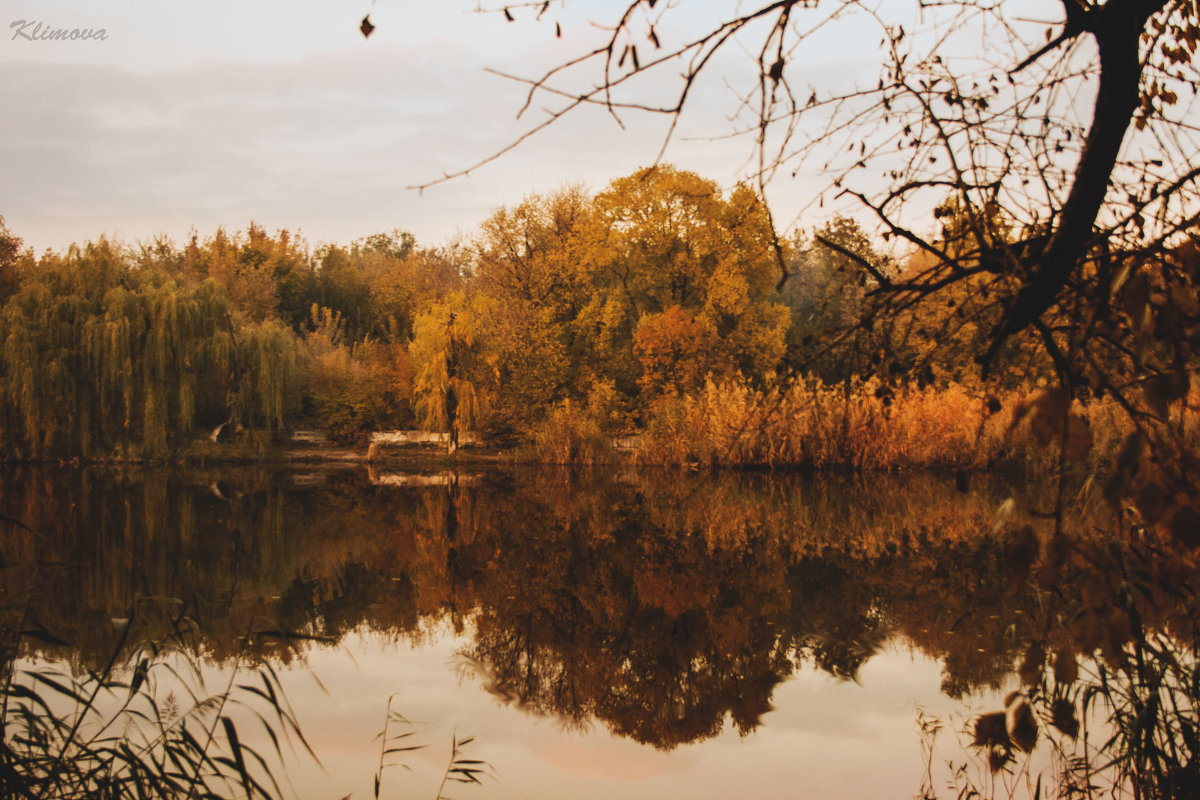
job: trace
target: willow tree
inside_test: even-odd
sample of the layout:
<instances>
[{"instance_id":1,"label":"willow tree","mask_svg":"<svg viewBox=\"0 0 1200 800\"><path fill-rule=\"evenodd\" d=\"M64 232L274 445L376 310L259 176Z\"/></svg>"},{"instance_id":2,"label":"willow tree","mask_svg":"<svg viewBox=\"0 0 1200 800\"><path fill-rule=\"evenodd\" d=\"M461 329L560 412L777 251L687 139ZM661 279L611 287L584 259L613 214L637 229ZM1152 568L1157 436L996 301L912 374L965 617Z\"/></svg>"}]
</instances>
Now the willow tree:
<instances>
[{"instance_id":1,"label":"willow tree","mask_svg":"<svg viewBox=\"0 0 1200 800\"><path fill-rule=\"evenodd\" d=\"M493 394L497 377L495 356L490 351L488 339L489 301L483 296L468 297L456 291L416 319L410 353L415 369L413 389L417 413L423 427L428 430L448 433L447 447L449 454L456 451L462 433L474 429L483 422Z\"/></svg>"},{"instance_id":2,"label":"willow tree","mask_svg":"<svg viewBox=\"0 0 1200 800\"><path fill-rule=\"evenodd\" d=\"M239 420L268 427L281 425L290 372L289 340L276 322L235 330L227 296L215 283L181 284L151 263L132 270L129 254L104 239L81 248L74 245L65 256L45 255L24 277L18 290L0 310L0 404L5 422L0 449L14 457L164 456L193 430L198 408L220 408L220 394L231 390Z\"/></svg>"}]
</instances>

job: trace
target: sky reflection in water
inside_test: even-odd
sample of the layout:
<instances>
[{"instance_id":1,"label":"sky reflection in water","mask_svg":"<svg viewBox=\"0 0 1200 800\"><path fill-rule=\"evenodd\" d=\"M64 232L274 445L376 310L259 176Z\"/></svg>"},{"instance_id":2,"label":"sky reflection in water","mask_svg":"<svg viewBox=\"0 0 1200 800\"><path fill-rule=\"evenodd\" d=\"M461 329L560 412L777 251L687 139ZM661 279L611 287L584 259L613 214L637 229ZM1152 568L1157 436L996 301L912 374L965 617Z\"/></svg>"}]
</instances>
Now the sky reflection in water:
<instances>
[{"instance_id":1,"label":"sky reflection in water","mask_svg":"<svg viewBox=\"0 0 1200 800\"><path fill-rule=\"evenodd\" d=\"M308 664L333 694L326 697L303 670L293 671L284 682L328 774L299 758L290 773L302 798L370 797L379 751L373 736L380 729L387 696L397 691L396 706L419 726L418 740L430 746L407 759L410 771L397 767L385 772L384 797L434 797L448 756L451 735L477 737L470 754L490 762L493 774L480 786L454 787L453 797L472 798L570 797L579 799L624 797L693 798L761 797L892 798L912 796L920 785L922 758L915 722L917 705L936 715L962 714L963 705L939 692L940 665L895 643L864 664L857 682L839 679L811 667L803 667L774 691L772 710L758 729L743 738L728 721L718 737L664 751L612 735L602 724L568 729L557 719L525 713L495 700L474 677L459 680L455 655L470 644L470 638L448 635L427 646L388 643L372 633L347 636L343 651L325 650L311 654ZM971 704L980 706L997 693L988 691Z\"/></svg>"}]
</instances>

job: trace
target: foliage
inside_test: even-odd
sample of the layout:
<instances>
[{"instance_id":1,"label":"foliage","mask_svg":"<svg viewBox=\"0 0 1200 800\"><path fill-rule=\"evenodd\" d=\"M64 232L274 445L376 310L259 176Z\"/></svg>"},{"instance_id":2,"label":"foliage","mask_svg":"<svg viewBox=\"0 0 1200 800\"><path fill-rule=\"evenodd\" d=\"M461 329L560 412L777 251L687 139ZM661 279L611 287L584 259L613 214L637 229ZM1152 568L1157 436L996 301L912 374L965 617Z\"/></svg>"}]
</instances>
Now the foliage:
<instances>
[{"instance_id":1,"label":"foliage","mask_svg":"<svg viewBox=\"0 0 1200 800\"><path fill-rule=\"evenodd\" d=\"M475 430L485 423L495 379L495 356L490 350L488 300L478 295L470 297L460 292L453 293L416 319L410 352L415 370L413 389L418 416L426 430L450 432L451 451L456 448L458 438L464 431Z\"/></svg>"},{"instance_id":2,"label":"foliage","mask_svg":"<svg viewBox=\"0 0 1200 800\"><path fill-rule=\"evenodd\" d=\"M19 285L18 268L18 258L21 247L21 240L10 232L5 224L3 216L0 216L0 308L15 293Z\"/></svg>"},{"instance_id":3,"label":"foliage","mask_svg":"<svg viewBox=\"0 0 1200 800\"><path fill-rule=\"evenodd\" d=\"M331 310L314 306L312 310L311 329L303 335L298 345L302 413L338 440L352 442L369 431L402 428L412 423L411 403L413 374L408 354L400 345L369 341L356 343L346 341L340 315Z\"/></svg>"},{"instance_id":4,"label":"foliage","mask_svg":"<svg viewBox=\"0 0 1200 800\"><path fill-rule=\"evenodd\" d=\"M423 305L462 281L454 251L416 250L411 235L400 232L372 236L348 249L326 248L311 262L302 242L283 230L273 237L254 225L232 236L221 229L202 243L197 235L181 250L164 238L130 249L102 239L62 254L16 255L20 241L5 234L0 252L0 321L0 458L160 458L197 451L193 437L211 431L214 440L243 439L236 452L261 452L271 433L300 422L329 428L336 438L351 440L366 430L410 425L412 373L406 347L413 317ZM354 325L338 310L316 311L315 297L328 296L354 316Z\"/></svg>"},{"instance_id":5,"label":"foliage","mask_svg":"<svg viewBox=\"0 0 1200 800\"><path fill-rule=\"evenodd\" d=\"M1200 735L1195 712L1200 698L1200 675L1196 657L1197 610L1187 566L1164 559L1163 541L1141 529L1133 543L1078 539L1056 532L1040 544L1040 555L1018 565L1017 575L1028 579L1038 600L1029 636L1016 668L1021 685L1005 697L1005 710L983 712L971 720L968 761L950 765L959 794L996 795L986 788L1023 783L1034 797L1083 798L1097 795L1175 800L1193 796L1200 779ZM1049 768L1036 768L1030 755L1038 750L1050 751ZM925 797L938 797L928 772L922 789ZM1080 593L1061 593L1059 585L1080 584ZM937 731L928 726L925 736L929 745ZM1169 608L1172 616L1167 621L1158 615ZM1018 539L1033 532L1027 525Z\"/></svg>"},{"instance_id":6,"label":"foliage","mask_svg":"<svg viewBox=\"0 0 1200 800\"><path fill-rule=\"evenodd\" d=\"M1145 519L1177 529L1200 508L1200 457L1178 425L1200 353L1196 203L1200 197L1195 112L1200 14L1191 0L1109 0L1091 3L1061 2L1046 21L1033 20L1006 3L820 4L790 0L705 9L687 19L689 35L670 24L683 14L678 5L627 0L594 28L592 44L522 81L528 88L526 107L545 97L551 108L518 142L585 106L599 106L613 115L654 112L671 118L663 151L688 111L718 80L731 88L732 133L750 142L749 175L761 196L775 175L817 172L827 184L815 201L846 200L866 212L907 270L889 275L889 259L838 248L874 286L857 322L854 373L868 368L932 380L990 378L1015 368L1018 382L1051 373L1070 401L1076 395L1109 394L1125 411L1130 427L1105 492L1115 508L1132 499ZM836 70L817 77L806 59L818 37L864 48L878 76L869 82L845 80ZM647 298L669 303L627 280L627 298L609 316L633 315ZM689 272L667 269L677 293L688 286ZM652 74L674 82L675 92L648 89ZM493 9L514 21L520 3ZM783 243L774 242L776 262L786 269ZM615 247L617 276L629 250ZM745 54L741 73L727 55ZM636 205L652 214L653 201L641 198ZM610 220L637 229L637 218Z\"/></svg>"},{"instance_id":7,"label":"foliage","mask_svg":"<svg viewBox=\"0 0 1200 800\"><path fill-rule=\"evenodd\" d=\"M760 193L775 174L820 166L832 193L853 199L879 222L885 237L907 242L936 259L929 269L910 280L890 281L870 258L857 259L860 267L879 281L887 312L974 275L984 276L1004 314L990 333L986 363L1006 339L1064 312L1078 322L1078 302L1096 311L1125 253L1153 258L1176 243L1193 220L1197 173L1191 166L1192 107L1180 100L1198 75L1192 56L1200 39L1200 18L1189 0L1116 0L1091 4L1062 3L1059 18L1044 23L1023 18L1008 6L961 3L880 9L855 1L829 8L798 0L709 9L693 22L691 38L671 30L678 8L630 0L594 29L595 45L527 80L529 105L544 94L558 105L530 134L589 104L613 113L649 112L672 117L667 140L709 80L732 86L734 133L744 133L753 150L752 173ZM813 74L804 59L816 37L830 37L858 48L877 65L878 82L849 84L833 72L802 89L795 80ZM963 224L930 236L913 226L936 207L945 207L947 193ZM644 75L662 75L679 89L674 97L646 97ZM721 55L741 48L746 72L715 75L731 65ZM498 7L511 20L520 3ZM1090 110L1078 100L1094 96Z\"/></svg>"},{"instance_id":8,"label":"foliage","mask_svg":"<svg viewBox=\"0 0 1200 800\"><path fill-rule=\"evenodd\" d=\"M737 187L724 199L715 183L665 165L643 169L614 182L594 199L598 216L607 232L597 259L595 280L599 291L579 316L609 346L596 356L632 365L632 336L643 315L678 307L703 317L720 338L719 358L746 375L761 376L774 367L782 356L787 322L787 311L772 298L780 274L771 247L773 231L762 200L746 186ZM622 369L595 372L613 377L621 387Z\"/></svg>"},{"instance_id":9,"label":"foliage","mask_svg":"<svg viewBox=\"0 0 1200 800\"><path fill-rule=\"evenodd\" d=\"M877 282L865 275L854 258L878 264L883 261L863 229L855 220L840 215L810 232L807 238L798 230L789 250L788 277L783 286L782 296L791 313L791 323L788 333L789 363L803 365L829 382L849 377L854 366L838 353L827 354L830 338L852 327L866 307L868 290L877 288Z\"/></svg>"},{"instance_id":10,"label":"foliage","mask_svg":"<svg viewBox=\"0 0 1200 800\"><path fill-rule=\"evenodd\" d=\"M568 399L552 410L545 420L533 429L532 443L525 458L546 464L568 464L572 465L604 463L613 460L608 440L595 417L588 409L580 409Z\"/></svg>"},{"instance_id":11,"label":"foliage","mask_svg":"<svg viewBox=\"0 0 1200 800\"><path fill-rule=\"evenodd\" d=\"M282 773L283 748L300 746L312 755L272 666L246 667L239 658L223 688L214 691L205 686L199 653L203 632L185 603L169 597L141 597L121 616L103 620L114 640L102 666L72 669L37 657L30 644L61 653L71 645L45 627L34 614L54 569L42 559L49 536L6 517L0 519L0 548L10 556L23 531L34 544L33 558L6 565L15 581L0 592L9 603L0 622L0 792L6 798L62 798L233 797L273 799L285 796L276 778ZM250 727L264 731L272 747L260 749L246 739Z\"/></svg>"},{"instance_id":12,"label":"foliage","mask_svg":"<svg viewBox=\"0 0 1200 800\"><path fill-rule=\"evenodd\" d=\"M678 306L672 306L659 313L641 317L634 335L634 349L643 369L639 382L645 396L652 396L656 393L679 394L691 393L701 387L708 376L720 363L715 356L720 342L716 331L704 321L695 318Z\"/></svg>"},{"instance_id":13,"label":"foliage","mask_svg":"<svg viewBox=\"0 0 1200 800\"><path fill-rule=\"evenodd\" d=\"M223 286L234 307L253 322L277 317L289 326L299 325L307 318L308 309L313 301L314 277L303 241L283 229L272 238L261 226L251 223L245 232L231 236L222 227L202 244L195 234L184 251L181 268L185 277L195 280L210 278Z\"/></svg>"},{"instance_id":14,"label":"foliage","mask_svg":"<svg viewBox=\"0 0 1200 800\"><path fill-rule=\"evenodd\" d=\"M1103 472L1122 447L1131 427L1120 406L1110 400L1076 405L1071 415L1078 435L1065 446L1060 440L1062 410L1046 408L1047 392L1027 389L983 391L952 383L943 387L895 386L875 378L828 386L818 379L798 380L760 390L738 380L709 381L702 391L656 405L649 419L636 457L643 463L668 465L733 466L763 465L820 469L887 470L953 468L977 470L1019 465L1032 474L1057 474L1063 452L1074 473ZM1187 412L1188 426L1197 424L1195 411ZM1030 410L1045 407L1046 416Z\"/></svg>"},{"instance_id":15,"label":"foliage","mask_svg":"<svg viewBox=\"0 0 1200 800\"><path fill-rule=\"evenodd\" d=\"M742 185L725 196L714 183L694 174L665 165L641 170L613 182L594 197L575 186L544 196L532 195L513 208L500 208L482 225L475 279L481 292L495 300L501 407L511 410L515 422L528 428L531 407L540 415L564 399L583 401L593 384L611 385L627 405L643 405L670 387L658 384L663 377L676 382L675 390L694 389L711 369L760 379L776 367L783 355L787 313L774 294L779 271L771 250L772 230L765 206L755 193ZM694 362L677 378L660 372L675 354Z\"/></svg>"},{"instance_id":16,"label":"foliage","mask_svg":"<svg viewBox=\"0 0 1200 800\"><path fill-rule=\"evenodd\" d=\"M0 360L0 397L7 422L0 446L9 456L28 457L129 454L162 457L190 430L198 415L213 415L224 392L232 414L247 422L273 426L281 422L289 372L286 336L268 322L233 331L225 295L212 283L184 286L158 271L130 269L123 253L104 239L81 249L73 248L65 257L45 256L2 310L4 337Z\"/></svg>"}]
</instances>

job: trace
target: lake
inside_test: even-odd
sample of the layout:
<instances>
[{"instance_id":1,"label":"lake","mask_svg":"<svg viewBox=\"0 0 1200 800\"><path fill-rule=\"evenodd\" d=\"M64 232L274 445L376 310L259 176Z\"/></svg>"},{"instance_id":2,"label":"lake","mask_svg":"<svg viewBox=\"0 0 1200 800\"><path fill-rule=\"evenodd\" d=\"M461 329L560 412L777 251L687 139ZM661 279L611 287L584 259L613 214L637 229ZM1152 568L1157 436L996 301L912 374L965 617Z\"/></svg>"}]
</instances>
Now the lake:
<instances>
[{"instance_id":1,"label":"lake","mask_svg":"<svg viewBox=\"0 0 1200 800\"><path fill-rule=\"evenodd\" d=\"M209 687L240 684L265 666L275 673L319 762L285 743L284 790L299 798L373 797L378 772L381 797L435 798L452 757L478 772L479 783L440 786L453 798L763 797L882 798L956 795L965 784L1001 796L1033 796L1040 773L1067 785L1071 753L1094 751L1114 713L1085 688L1126 674L1128 636L1195 643L1194 565L1176 559L1138 565L1103 533L1110 511L1083 493L1068 536L1052 532L1053 486L973 475L964 493L952 475L858 476L482 467L440 471L358 466L277 468L219 466L187 469L9 469L0 476L0 514L29 528L1 523L6 641L24 632L8 656L18 669L99 670L121 643L159 638L188 620L192 657ZM1007 693L1025 686L1040 722L1034 752L979 736L975 717L1004 710ZM265 750L266 736L249 713L239 711L240 728ZM452 743L471 738L454 757Z\"/></svg>"}]
</instances>

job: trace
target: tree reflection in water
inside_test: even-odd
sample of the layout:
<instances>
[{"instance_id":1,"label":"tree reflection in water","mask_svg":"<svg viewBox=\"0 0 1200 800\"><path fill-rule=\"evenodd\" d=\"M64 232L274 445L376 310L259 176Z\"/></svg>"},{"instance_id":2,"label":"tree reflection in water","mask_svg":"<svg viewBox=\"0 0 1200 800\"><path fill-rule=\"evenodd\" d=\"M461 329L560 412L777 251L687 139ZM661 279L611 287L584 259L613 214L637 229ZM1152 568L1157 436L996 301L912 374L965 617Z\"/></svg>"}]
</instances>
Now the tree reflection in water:
<instances>
[{"instance_id":1,"label":"tree reflection in water","mask_svg":"<svg viewBox=\"0 0 1200 800\"><path fill-rule=\"evenodd\" d=\"M1036 723L1037 739L1058 754L1059 772L1044 777L1064 795L1092 783L1122 783L1136 796L1176 796L1197 777L1194 558L1164 550L1147 534L1107 528L1081 511L1070 535L1051 535L1048 523L1030 511L1047 500L995 481L964 496L941 477L704 476L651 472L577 474L513 470L374 484L352 470L298 476L249 470L221 474L82 471L5 474L0 512L51 533L40 556L57 580L55 592L35 593L35 618L80 646L77 664L92 663L113 644L109 620L142 596L182 597L209 620L205 650L216 660L244 657L287 661L291 649L259 637L246 653L244 633L259 620L335 640L362 625L396 638L420 639L437 619L474 634L461 664L501 701L581 727L597 721L618 734L665 750L716 735L728 719L744 735L760 725L777 686L805 664L849 680L886 641L903 641L943 663L943 691L954 698L983 687L997 688L1018 668L1024 688L1012 708L1029 708L1024 734L994 715L981 720L969 749L981 772L960 771L949 780L978 789L991 784L989 769L1021 770L1029 724ZM1024 498L999 525L996 510L1011 493Z\"/></svg>"}]
</instances>

